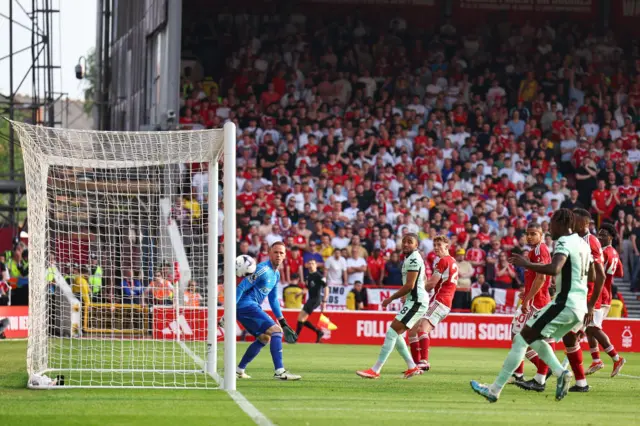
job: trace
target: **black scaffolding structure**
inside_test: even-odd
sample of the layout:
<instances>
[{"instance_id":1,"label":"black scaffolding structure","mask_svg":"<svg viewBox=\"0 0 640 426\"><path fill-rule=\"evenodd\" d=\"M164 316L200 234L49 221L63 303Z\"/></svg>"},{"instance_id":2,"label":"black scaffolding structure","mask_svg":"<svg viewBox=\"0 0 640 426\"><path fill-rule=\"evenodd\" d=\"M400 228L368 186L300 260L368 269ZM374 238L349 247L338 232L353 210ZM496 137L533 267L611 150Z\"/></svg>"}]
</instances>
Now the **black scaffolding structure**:
<instances>
[{"instance_id":1,"label":"black scaffolding structure","mask_svg":"<svg viewBox=\"0 0 640 426\"><path fill-rule=\"evenodd\" d=\"M8 27L8 39L2 40L8 44L8 53L0 58L0 64L8 62L9 80L9 93L0 93L0 116L12 119L53 127L61 125L61 113L57 118L54 105L66 95L55 90L54 70L60 70L60 64L54 64L53 45L54 41L54 17L59 15L60 10L55 8L52 0L7 0L8 14L0 12L0 26ZM7 160L9 164L8 173L0 174L0 193L7 202L0 203L0 227L11 227L18 236L20 221L26 223L26 189L23 170L18 170L16 162L18 140L10 125L7 134L0 132L0 138L4 138L8 146ZM16 43L14 30L26 31L30 32L30 43L20 45ZM16 58L31 55L28 70L17 72L15 64ZM30 81L31 87L30 94L27 86Z\"/></svg>"}]
</instances>

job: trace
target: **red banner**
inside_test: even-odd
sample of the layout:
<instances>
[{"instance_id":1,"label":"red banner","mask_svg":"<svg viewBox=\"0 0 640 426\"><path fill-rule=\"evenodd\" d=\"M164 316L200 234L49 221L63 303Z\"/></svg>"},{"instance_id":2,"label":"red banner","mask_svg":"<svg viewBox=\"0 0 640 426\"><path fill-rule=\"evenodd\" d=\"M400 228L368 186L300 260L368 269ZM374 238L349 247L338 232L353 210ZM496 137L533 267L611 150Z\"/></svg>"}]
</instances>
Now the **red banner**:
<instances>
[{"instance_id":1,"label":"red banner","mask_svg":"<svg viewBox=\"0 0 640 426\"><path fill-rule=\"evenodd\" d=\"M510 348L512 316L506 315L450 314L431 334L432 346L466 347L475 348ZM395 316L393 312L371 311L336 311L326 313L329 318L338 328L334 331L325 330L324 343L341 344L363 344L382 345L389 324ZM205 341L207 336L207 308L187 308L179 310L181 314L176 319L175 308L154 308L153 337L160 340L174 340L179 333L182 341ZM640 352L640 320L630 319L606 319L603 326L613 345L621 352ZM8 338L26 338L28 326L28 306L5 307L0 305L0 319L9 318L9 326L5 333ZM316 335L306 328L300 335L300 342L315 342ZM296 324L299 310L287 310L283 313L290 324ZM316 312L308 319L313 323L317 323L320 315ZM223 331L218 327L218 341L223 339ZM584 350L589 347L584 339L582 345ZM217 315L221 316L223 312L219 310Z\"/></svg>"},{"instance_id":2,"label":"red banner","mask_svg":"<svg viewBox=\"0 0 640 426\"><path fill-rule=\"evenodd\" d=\"M506 315L450 314L431 334L431 342L433 346L465 347L474 348L509 348L511 344L511 326L512 316ZM338 328L334 331L325 330L324 343L343 344L366 344L379 345L383 343L387 329L395 314L390 312L374 311L334 311L325 314ZM206 340L206 308L185 309L182 315L176 321L174 308L161 308L155 310L154 331L154 339L175 339L176 333L181 332L184 340ZM622 352L640 352L640 320L618 319L607 319L604 323L604 329L610 337L612 344ZM315 342L316 335L306 328L301 333L299 341L303 343ZM283 313L290 324L296 324L299 310L287 310ZM316 312L308 319L313 323L317 323L320 315ZM588 345L584 339L582 348L587 349Z\"/></svg>"},{"instance_id":3,"label":"red banner","mask_svg":"<svg viewBox=\"0 0 640 426\"><path fill-rule=\"evenodd\" d=\"M207 338L207 327L208 323L207 318L208 312L207 308L180 308L180 315L176 316L176 310L172 307L155 307L153 310L153 338L160 340L174 340L179 337L183 341L205 341ZM218 335L217 340L223 340L224 333L222 329L218 326ZM222 316L222 311L218 311L218 317Z\"/></svg>"},{"instance_id":4,"label":"red banner","mask_svg":"<svg viewBox=\"0 0 640 426\"><path fill-rule=\"evenodd\" d=\"M4 331L5 335L8 339L28 338L28 306L0 306L0 320L7 318L9 321L9 327Z\"/></svg>"}]
</instances>

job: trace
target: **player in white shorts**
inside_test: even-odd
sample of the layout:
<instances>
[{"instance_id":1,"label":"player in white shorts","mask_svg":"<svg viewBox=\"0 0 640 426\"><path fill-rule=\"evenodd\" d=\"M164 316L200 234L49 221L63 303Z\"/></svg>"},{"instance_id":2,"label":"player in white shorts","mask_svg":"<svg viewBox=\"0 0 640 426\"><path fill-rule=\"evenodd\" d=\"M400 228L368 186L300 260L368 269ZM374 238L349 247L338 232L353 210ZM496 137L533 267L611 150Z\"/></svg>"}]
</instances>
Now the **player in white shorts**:
<instances>
[{"instance_id":1,"label":"player in white shorts","mask_svg":"<svg viewBox=\"0 0 640 426\"><path fill-rule=\"evenodd\" d=\"M550 302L549 287L551 280L550 276L526 270L525 275L525 289L519 294L523 301L518 308L512 322L512 333L514 337L521 332L528 320ZM547 247L543 240L543 230L538 222L530 222L527 226L526 233L527 243L531 248L528 255L528 259L532 263L547 264L551 263L551 257ZM539 392L544 391L548 368L544 362L540 360L536 352L529 347L525 357L533 363L537 370L536 376L527 382L526 390L535 390ZM524 379L524 360L514 372L513 383L521 387L521 383ZM555 341L547 341L555 351Z\"/></svg>"},{"instance_id":2,"label":"player in white shorts","mask_svg":"<svg viewBox=\"0 0 640 426\"><path fill-rule=\"evenodd\" d=\"M405 258L402 269L403 287L382 302L382 306L386 308L392 301L407 296L404 305L391 324L385 336L385 340L380 353L378 360L372 368L365 370L360 370L355 373L359 376L365 378L375 379L380 377L380 371L394 348L396 348L407 364L408 369L403 373L406 379L422 373L413 360L403 337L404 332L412 328L427 310L429 299L424 282L424 262L418 250L418 235L411 233L404 236L402 240L402 248Z\"/></svg>"},{"instance_id":3,"label":"player in white shorts","mask_svg":"<svg viewBox=\"0 0 640 426\"><path fill-rule=\"evenodd\" d=\"M448 254L450 242L446 236L437 236L434 240L434 251L437 256L433 273L426 285L427 291L434 290L434 296L425 314L409 333L409 337L414 361L418 359L417 365L424 371L428 371L430 367L429 360L429 333L449 314L456 289L458 278L458 267L454 258Z\"/></svg>"},{"instance_id":4,"label":"player in white shorts","mask_svg":"<svg viewBox=\"0 0 640 426\"><path fill-rule=\"evenodd\" d=\"M510 259L510 263L545 275L556 276L557 295L554 300L533 316L518 335L514 337L511 349L496 380L490 385L482 384L474 380L470 383L473 390L491 402L497 402L508 380L524 358L528 346L534 349L549 367L558 379L556 389L556 400L561 400L566 396L573 378L572 373L564 368L545 339L563 339L565 346L569 347L576 344L575 336L568 332L578 329L585 320L589 320L593 313L595 303L591 299L587 304L587 278L596 275L589 246L579 235L573 233L575 216L571 210L562 208L556 211L551 219L550 228L553 239L557 241L551 264L532 263L523 256L515 255Z\"/></svg>"}]
</instances>

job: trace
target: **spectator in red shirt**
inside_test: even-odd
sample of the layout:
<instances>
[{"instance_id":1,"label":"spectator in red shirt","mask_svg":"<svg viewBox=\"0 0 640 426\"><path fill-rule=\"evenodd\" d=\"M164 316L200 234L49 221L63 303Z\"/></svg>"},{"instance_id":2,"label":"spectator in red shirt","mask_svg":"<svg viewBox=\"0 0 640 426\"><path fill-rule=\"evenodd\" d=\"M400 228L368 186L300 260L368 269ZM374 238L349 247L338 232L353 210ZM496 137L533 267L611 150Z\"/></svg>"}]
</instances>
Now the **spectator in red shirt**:
<instances>
[{"instance_id":1,"label":"spectator in red shirt","mask_svg":"<svg viewBox=\"0 0 640 426\"><path fill-rule=\"evenodd\" d=\"M517 282L516 279L517 275L514 268L508 261L507 254L503 252L499 255L497 264L496 265L496 269L495 278L493 284L494 287L497 288L509 289L516 286Z\"/></svg>"},{"instance_id":2,"label":"spectator in red shirt","mask_svg":"<svg viewBox=\"0 0 640 426\"><path fill-rule=\"evenodd\" d=\"M385 259L382 255L380 249L374 249L371 256L367 257L367 274L370 284L378 285L382 285L383 277L384 279L385 263L386 263Z\"/></svg>"},{"instance_id":3,"label":"spectator in red shirt","mask_svg":"<svg viewBox=\"0 0 640 426\"><path fill-rule=\"evenodd\" d=\"M603 180L599 180L597 189L592 193L592 201L591 205L593 209L598 215L602 217L606 214L607 208L607 201L610 196L610 192L606 188L606 182Z\"/></svg>"}]
</instances>

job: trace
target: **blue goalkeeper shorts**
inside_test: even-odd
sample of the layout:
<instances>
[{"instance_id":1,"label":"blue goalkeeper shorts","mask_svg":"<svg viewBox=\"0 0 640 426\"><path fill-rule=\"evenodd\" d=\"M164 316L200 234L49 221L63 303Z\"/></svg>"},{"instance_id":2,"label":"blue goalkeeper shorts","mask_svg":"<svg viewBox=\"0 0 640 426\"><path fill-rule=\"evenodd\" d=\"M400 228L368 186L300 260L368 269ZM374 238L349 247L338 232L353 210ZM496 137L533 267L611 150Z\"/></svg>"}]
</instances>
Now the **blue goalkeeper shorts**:
<instances>
[{"instance_id":1,"label":"blue goalkeeper shorts","mask_svg":"<svg viewBox=\"0 0 640 426\"><path fill-rule=\"evenodd\" d=\"M238 307L236 314L238 322L252 335L256 337L264 333L275 324L274 320L265 312L264 312L260 306L256 305L249 305L251 306Z\"/></svg>"}]
</instances>

